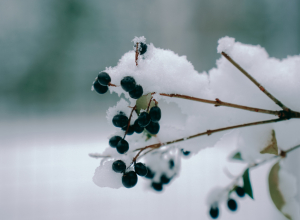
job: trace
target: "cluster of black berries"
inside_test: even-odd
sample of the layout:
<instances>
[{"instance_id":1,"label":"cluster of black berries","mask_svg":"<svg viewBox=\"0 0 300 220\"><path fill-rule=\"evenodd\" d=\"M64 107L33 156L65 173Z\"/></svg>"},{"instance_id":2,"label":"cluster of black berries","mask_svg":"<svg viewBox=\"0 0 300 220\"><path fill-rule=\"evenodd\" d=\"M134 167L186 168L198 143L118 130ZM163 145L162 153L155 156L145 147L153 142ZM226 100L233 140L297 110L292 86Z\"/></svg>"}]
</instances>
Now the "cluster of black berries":
<instances>
[{"instance_id":1,"label":"cluster of black berries","mask_svg":"<svg viewBox=\"0 0 300 220\"><path fill-rule=\"evenodd\" d=\"M122 183L124 187L128 188L132 188L133 187L137 184L138 180L138 179L137 175L142 176L146 176L147 174L148 169L147 168L143 163L135 163L134 161L134 170L136 171L132 171L126 172L126 165L122 160L118 160L113 162L112 167L113 170L118 173L123 173L122 179Z\"/></svg>"},{"instance_id":2,"label":"cluster of black berries","mask_svg":"<svg viewBox=\"0 0 300 220\"><path fill-rule=\"evenodd\" d=\"M136 99L140 98L143 94L143 89L141 85L137 85L135 80L134 78L130 76L125 76L121 81L121 87L127 92L129 92L129 96L134 99Z\"/></svg>"},{"instance_id":3,"label":"cluster of black berries","mask_svg":"<svg viewBox=\"0 0 300 220\"><path fill-rule=\"evenodd\" d=\"M168 177L164 172L160 177L160 181L158 182L152 181L151 186L154 190L158 191L162 191L163 189L163 185L169 184L172 179L172 177ZM148 172L146 176L145 177L149 179L153 179L155 175L155 174L148 166ZM172 169L174 168L175 164L173 160L171 160L173 159L169 160L169 168Z\"/></svg>"},{"instance_id":4,"label":"cluster of black berries","mask_svg":"<svg viewBox=\"0 0 300 220\"><path fill-rule=\"evenodd\" d=\"M227 201L227 207L228 207L230 211L236 211L238 206L237 203L234 199L230 198ZM219 214L219 210L218 206L213 206L215 207L211 207L209 213L211 217L212 218L214 219L218 218ZM244 197L245 196L245 192L244 188L243 188L239 186L238 185L235 189L236 194L240 197Z\"/></svg>"},{"instance_id":5,"label":"cluster of black berries","mask_svg":"<svg viewBox=\"0 0 300 220\"><path fill-rule=\"evenodd\" d=\"M107 92L108 91L108 87L111 81L111 77L105 72L100 72L93 85L96 92L100 93L98 94L103 94Z\"/></svg>"}]
</instances>

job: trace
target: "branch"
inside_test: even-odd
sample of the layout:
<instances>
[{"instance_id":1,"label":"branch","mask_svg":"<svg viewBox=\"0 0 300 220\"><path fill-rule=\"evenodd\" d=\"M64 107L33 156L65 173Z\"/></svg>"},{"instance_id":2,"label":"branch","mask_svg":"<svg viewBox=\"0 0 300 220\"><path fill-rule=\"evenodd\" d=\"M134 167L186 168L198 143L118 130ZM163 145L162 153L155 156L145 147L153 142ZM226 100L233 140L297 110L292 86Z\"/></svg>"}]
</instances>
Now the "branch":
<instances>
[{"instance_id":1,"label":"branch","mask_svg":"<svg viewBox=\"0 0 300 220\"><path fill-rule=\"evenodd\" d=\"M280 111L274 111L262 109L245 106L225 102L221 101L217 98L216 101L209 100L205 99L198 98L184 95L175 94L171 94L159 93L160 95L164 96L180 98L189 100L201 102L210 104L214 104L216 107L219 106L225 106L234 108L241 109L254 112L258 112L262 113L275 115L278 116L280 115Z\"/></svg>"},{"instance_id":2,"label":"branch","mask_svg":"<svg viewBox=\"0 0 300 220\"><path fill-rule=\"evenodd\" d=\"M287 107L277 99L271 94L261 85L248 73L240 66L234 61L233 61L231 57L224 52L221 52L222 55L238 69L249 79L263 92L272 100L278 105L285 111L289 111L289 108Z\"/></svg>"},{"instance_id":3,"label":"branch","mask_svg":"<svg viewBox=\"0 0 300 220\"><path fill-rule=\"evenodd\" d=\"M132 109L128 122L127 128L125 133L123 139L125 139L126 135L128 132L131 120L133 112L136 108L136 104L133 108L131 106Z\"/></svg>"},{"instance_id":4,"label":"branch","mask_svg":"<svg viewBox=\"0 0 300 220\"><path fill-rule=\"evenodd\" d=\"M187 140L197 137L205 135L209 135L208 136L214 133L222 131L229 130L237 128L246 127L256 125L264 124L273 123L285 120L287 119L280 118L278 119L276 119L261 121L238 125L226 127L212 130L208 130L205 132L200 133L184 138L177 139L172 141L170 141L163 143L159 143L151 145L149 145L143 148L135 149L139 151L135 157L134 156L133 161L136 161L139 156L141 152L149 148L151 148L155 149L160 147Z\"/></svg>"}]
</instances>

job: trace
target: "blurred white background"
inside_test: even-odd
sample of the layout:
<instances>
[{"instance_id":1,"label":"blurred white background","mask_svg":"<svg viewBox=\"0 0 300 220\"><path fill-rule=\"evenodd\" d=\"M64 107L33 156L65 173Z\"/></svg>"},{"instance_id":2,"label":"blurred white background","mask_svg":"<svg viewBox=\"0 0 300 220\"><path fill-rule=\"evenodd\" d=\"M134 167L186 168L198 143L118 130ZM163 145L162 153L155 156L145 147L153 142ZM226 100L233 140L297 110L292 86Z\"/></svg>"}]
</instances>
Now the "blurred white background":
<instances>
[{"instance_id":1,"label":"blurred white background","mask_svg":"<svg viewBox=\"0 0 300 220\"><path fill-rule=\"evenodd\" d=\"M88 153L102 151L107 145L107 136L111 133L106 127L105 112L108 107L114 105L119 98L114 94L106 94L102 96L90 91L91 85L98 72L109 66L115 66L123 54L132 49L131 39L135 36L144 36L157 47L173 50L180 55L186 55L200 73L215 67L215 61L220 55L216 53L217 40L227 35L241 42L255 45L259 44L266 49L271 56L282 58L300 53L300 2L296 0L260 0L248 1L230 0L226 1L216 0L163 0L150 2L133 0L124 1L116 0L107 1L53 0L0 0L0 178L0 215L3 220L22 219L90 219L209 219L205 202L207 193L216 185L226 185L229 180L223 172L224 166L237 173L241 166L227 163L228 154L234 150L234 144L227 143L201 152L194 157L183 162L180 176L162 193L155 193L146 189L146 182L140 178L137 186L132 189L123 189L116 190L98 187L91 181L99 161L88 157ZM272 203L267 188L267 174L271 164L268 164L251 172L255 201L246 198L238 200L239 208L237 213L230 213L222 206L220 219L273 219L280 220L284 219ZM299 151L289 157L291 170L300 179L299 166Z\"/></svg>"}]
</instances>

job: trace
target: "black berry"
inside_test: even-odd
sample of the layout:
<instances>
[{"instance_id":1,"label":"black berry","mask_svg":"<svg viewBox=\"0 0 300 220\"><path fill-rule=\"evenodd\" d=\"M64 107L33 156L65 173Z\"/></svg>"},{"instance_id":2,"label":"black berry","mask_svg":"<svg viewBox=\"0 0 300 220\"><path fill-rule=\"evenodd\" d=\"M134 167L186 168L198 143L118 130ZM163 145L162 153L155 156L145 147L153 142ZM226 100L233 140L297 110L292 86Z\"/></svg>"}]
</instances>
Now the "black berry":
<instances>
[{"instance_id":1,"label":"black berry","mask_svg":"<svg viewBox=\"0 0 300 220\"><path fill-rule=\"evenodd\" d=\"M219 210L218 207L211 207L210 211L209 212L209 213L211 217L211 218L215 219L218 218L219 214Z\"/></svg>"},{"instance_id":2,"label":"black berry","mask_svg":"<svg viewBox=\"0 0 300 220\"><path fill-rule=\"evenodd\" d=\"M161 118L161 111L159 107L155 106L151 108L149 114L151 118L151 121L156 122L158 122Z\"/></svg>"},{"instance_id":3,"label":"black berry","mask_svg":"<svg viewBox=\"0 0 300 220\"><path fill-rule=\"evenodd\" d=\"M140 176L146 176L146 175L148 171L146 166L142 163L136 163L135 166L135 172Z\"/></svg>"},{"instance_id":4,"label":"black berry","mask_svg":"<svg viewBox=\"0 0 300 220\"><path fill-rule=\"evenodd\" d=\"M148 166L147 169L148 171L145 177L149 179L153 179L155 175L155 174Z\"/></svg>"},{"instance_id":5,"label":"black berry","mask_svg":"<svg viewBox=\"0 0 300 220\"><path fill-rule=\"evenodd\" d=\"M135 186L138 180L138 178L135 172L134 171L130 171L128 172L123 174L122 178L122 182L123 186L127 188L131 188Z\"/></svg>"},{"instance_id":6,"label":"black berry","mask_svg":"<svg viewBox=\"0 0 300 220\"><path fill-rule=\"evenodd\" d=\"M151 121L147 127L146 125L146 130L150 133L154 135L158 133L160 128L159 123L155 122L153 122Z\"/></svg>"},{"instance_id":7,"label":"black berry","mask_svg":"<svg viewBox=\"0 0 300 220\"><path fill-rule=\"evenodd\" d=\"M136 85L136 86L133 90L129 92L130 97L134 99L139 99L143 94L143 90L142 86L138 85Z\"/></svg>"},{"instance_id":8,"label":"black berry","mask_svg":"<svg viewBox=\"0 0 300 220\"><path fill-rule=\"evenodd\" d=\"M238 196L240 197L244 197L245 196L245 192L243 188L239 186L235 189L235 190Z\"/></svg>"},{"instance_id":9,"label":"black berry","mask_svg":"<svg viewBox=\"0 0 300 220\"><path fill-rule=\"evenodd\" d=\"M163 187L162 183L151 182L153 183L151 185L154 190L158 191L162 191Z\"/></svg>"},{"instance_id":10,"label":"black berry","mask_svg":"<svg viewBox=\"0 0 300 220\"><path fill-rule=\"evenodd\" d=\"M138 43L140 44L139 51L140 55L144 55L142 54L146 53L147 49L147 45L141 42L142 43Z\"/></svg>"},{"instance_id":11,"label":"black berry","mask_svg":"<svg viewBox=\"0 0 300 220\"><path fill-rule=\"evenodd\" d=\"M127 92L129 92L135 89L136 85L136 83L133 77L127 76L125 77L121 80L121 87Z\"/></svg>"},{"instance_id":12,"label":"black berry","mask_svg":"<svg viewBox=\"0 0 300 220\"><path fill-rule=\"evenodd\" d=\"M127 135L132 135L134 132L134 125L130 125L128 130ZM122 130L126 131L127 129L127 125L123 127Z\"/></svg>"},{"instance_id":13,"label":"black berry","mask_svg":"<svg viewBox=\"0 0 300 220\"><path fill-rule=\"evenodd\" d=\"M161 183L164 184L168 184L170 182L171 178L169 178L164 174L163 174L160 179Z\"/></svg>"},{"instance_id":14,"label":"black berry","mask_svg":"<svg viewBox=\"0 0 300 220\"><path fill-rule=\"evenodd\" d=\"M142 112L139 116L137 120L138 120L138 122L139 126L144 128L145 127L150 124L151 119L148 113L146 112Z\"/></svg>"},{"instance_id":15,"label":"black berry","mask_svg":"<svg viewBox=\"0 0 300 220\"><path fill-rule=\"evenodd\" d=\"M137 133L142 133L144 129L144 128L139 126L138 121L137 119L134 123L134 131Z\"/></svg>"},{"instance_id":16,"label":"black berry","mask_svg":"<svg viewBox=\"0 0 300 220\"><path fill-rule=\"evenodd\" d=\"M227 202L227 204L228 208L232 211L236 211L237 209L237 204L235 200L231 199L230 198Z\"/></svg>"},{"instance_id":17,"label":"black berry","mask_svg":"<svg viewBox=\"0 0 300 220\"><path fill-rule=\"evenodd\" d=\"M98 74L98 82L103 86L107 86L111 81L111 79L109 75L105 72L102 72Z\"/></svg>"},{"instance_id":18,"label":"black berry","mask_svg":"<svg viewBox=\"0 0 300 220\"><path fill-rule=\"evenodd\" d=\"M113 125L117 127L123 127L127 125L128 123L128 117L125 115L120 113L120 114L114 116L112 120Z\"/></svg>"},{"instance_id":19,"label":"black berry","mask_svg":"<svg viewBox=\"0 0 300 220\"><path fill-rule=\"evenodd\" d=\"M129 148L129 145L127 141L123 139L121 139L118 143L116 148L118 153L123 154L127 152Z\"/></svg>"},{"instance_id":20,"label":"black berry","mask_svg":"<svg viewBox=\"0 0 300 220\"><path fill-rule=\"evenodd\" d=\"M122 138L123 137L118 136L115 136L111 137L109 141L109 145L112 147L116 147L118 143Z\"/></svg>"},{"instance_id":21,"label":"black berry","mask_svg":"<svg viewBox=\"0 0 300 220\"><path fill-rule=\"evenodd\" d=\"M114 161L112 165L112 168L115 172L120 173L124 172L126 168L126 164L121 160L116 160L118 161Z\"/></svg>"},{"instance_id":22,"label":"black berry","mask_svg":"<svg viewBox=\"0 0 300 220\"><path fill-rule=\"evenodd\" d=\"M175 164L173 159L172 158L169 162L169 168L172 169L173 169L173 168Z\"/></svg>"},{"instance_id":23,"label":"black berry","mask_svg":"<svg viewBox=\"0 0 300 220\"><path fill-rule=\"evenodd\" d=\"M100 83L96 80L93 85L96 92L100 94L103 94L107 92L108 90L108 86L104 86L100 85Z\"/></svg>"},{"instance_id":24,"label":"black berry","mask_svg":"<svg viewBox=\"0 0 300 220\"><path fill-rule=\"evenodd\" d=\"M190 151L184 151L184 149L181 149L181 151L184 156L188 156L190 153Z\"/></svg>"}]
</instances>

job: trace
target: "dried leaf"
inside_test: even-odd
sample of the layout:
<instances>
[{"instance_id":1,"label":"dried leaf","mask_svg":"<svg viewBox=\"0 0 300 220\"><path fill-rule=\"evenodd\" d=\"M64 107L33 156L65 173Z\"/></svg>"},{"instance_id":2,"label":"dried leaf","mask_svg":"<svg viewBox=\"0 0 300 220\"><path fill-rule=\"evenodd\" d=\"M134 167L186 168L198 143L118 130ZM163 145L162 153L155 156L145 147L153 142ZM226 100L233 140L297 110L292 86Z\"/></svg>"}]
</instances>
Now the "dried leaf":
<instances>
[{"instance_id":1,"label":"dried leaf","mask_svg":"<svg viewBox=\"0 0 300 220\"><path fill-rule=\"evenodd\" d=\"M269 191L273 202L279 211L286 217L291 220L293 219L289 216L289 215L282 212L281 210L284 205L285 205L285 201L282 194L279 189L278 184L279 186L279 178L278 173L280 169L279 161L271 168L268 179L269 185Z\"/></svg>"},{"instance_id":2,"label":"dried leaf","mask_svg":"<svg viewBox=\"0 0 300 220\"><path fill-rule=\"evenodd\" d=\"M250 179L249 173L249 169L250 168L246 169L243 175L243 180L244 184L243 188L244 188L246 194L248 194L253 200L253 195Z\"/></svg>"},{"instance_id":3,"label":"dried leaf","mask_svg":"<svg viewBox=\"0 0 300 220\"><path fill-rule=\"evenodd\" d=\"M261 151L259 152L262 154L267 154L265 153L271 154L278 155L278 149L277 142L275 134L275 132L276 131L272 130L272 138L270 142L266 148L265 148Z\"/></svg>"}]
</instances>

